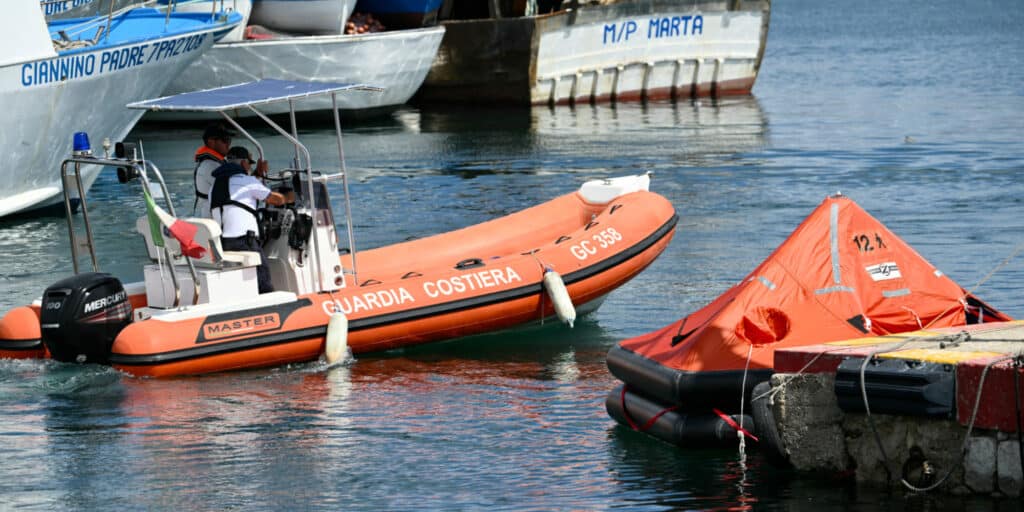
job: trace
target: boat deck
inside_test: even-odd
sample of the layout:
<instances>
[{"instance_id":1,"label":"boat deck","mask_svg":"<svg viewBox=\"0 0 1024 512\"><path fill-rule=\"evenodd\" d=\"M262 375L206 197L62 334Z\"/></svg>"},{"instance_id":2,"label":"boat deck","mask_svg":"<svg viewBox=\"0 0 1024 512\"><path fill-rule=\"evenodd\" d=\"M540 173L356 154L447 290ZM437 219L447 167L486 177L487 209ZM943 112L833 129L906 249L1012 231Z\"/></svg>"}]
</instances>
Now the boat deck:
<instances>
[{"instance_id":1,"label":"boat deck","mask_svg":"<svg viewBox=\"0 0 1024 512\"><path fill-rule=\"evenodd\" d=\"M109 31L98 32L102 26L105 30L108 19L104 16L56 20L49 23L49 31L52 39L61 39L60 32L64 32L70 41L92 41L92 45L76 48L69 51L88 51L91 46L116 46L144 41L156 34L171 36L193 32L198 24L207 23L210 18L210 13L176 13L172 18L156 9L148 8L138 8L115 18ZM198 42L183 41L176 47L168 43L160 50L166 52L180 52L186 50L185 46L198 44ZM136 59L152 58L153 49L143 55L140 51L138 56L131 56ZM195 38L205 37L200 34Z\"/></svg>"}]
</instances>

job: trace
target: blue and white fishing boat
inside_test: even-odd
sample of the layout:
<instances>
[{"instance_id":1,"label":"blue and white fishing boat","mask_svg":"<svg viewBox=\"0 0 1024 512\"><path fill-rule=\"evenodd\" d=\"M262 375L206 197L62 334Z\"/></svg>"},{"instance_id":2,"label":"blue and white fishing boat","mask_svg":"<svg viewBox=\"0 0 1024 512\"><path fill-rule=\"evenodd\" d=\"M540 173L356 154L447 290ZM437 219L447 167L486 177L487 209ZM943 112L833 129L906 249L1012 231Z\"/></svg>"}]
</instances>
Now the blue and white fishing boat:
<instances>
[{"instance_id":1,"label":"blue and white fishing boat","mask_svg":"<svg viewBox=\"0 0 1024 512\"><path fill-rule=\"evenodd\" d=\"M62 194L58 171L61 159L72 149L72 134L83 126L89 126L92 133L120 141L141 117L140 111L124 108L125 103L159 95L173 78L240 22L238 14L212 16L208 13L167 13L147 8L134 9L118 15L54 21L47 27L43 11L32 2L10 2L0 20L0 27L14 44L0 45L0 103L5 107L0 127L0 149L7 159L0 173L0 217L57 202ZM86 169L83 182L88 187L95 178L97 169Z\"/></svg>"},{"instance_id":2,"label":"blue and white fishing boat","mask_svg":"<svg viewBox=\"0 0 1024 512\"><path fill-rule=\"evenodd\" d=\"M94 16L135 6L141 6L145 0L40 0L40 6L48 22L59 19L74 18L82 18Z\"/></svg>"}]
</instances>

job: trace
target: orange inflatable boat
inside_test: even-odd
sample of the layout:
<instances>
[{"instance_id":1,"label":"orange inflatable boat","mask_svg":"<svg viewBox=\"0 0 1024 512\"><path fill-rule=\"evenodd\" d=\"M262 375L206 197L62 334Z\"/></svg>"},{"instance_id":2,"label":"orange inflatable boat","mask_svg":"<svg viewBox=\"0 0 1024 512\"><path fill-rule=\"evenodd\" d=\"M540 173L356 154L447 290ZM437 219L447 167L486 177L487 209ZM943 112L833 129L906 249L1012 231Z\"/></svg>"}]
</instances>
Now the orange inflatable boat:
<instances>
[{"instance_id":1,"label":"orange inflatable boat","mask_svg":"<svg viewBox=\"0 0 1024 512\"><path fill-rule=\"evenodd\" d=\"M163 229L154 230L145 211L135 225L153 262L144 269L144 282L123 284L116 277L98 272L85 197L80 205L86 233L69 222L76 274L49 287L38 302L9 311L0 321L0 357L52 357L60 360L108 364L134 375L159 376L201 373L315 360L323 355L332 361L346 345L354 353L372 352L500 330L556 316L570 325L577 315L598 307L606 295L644 269L665 249L673 234L678 219L670 202L649 190L648 174L585 182L577 191L513 214L464 229L376 249L357 251L340 249L326 182L344 175L324 176L305 168L279 171L272 188L297 192L294 204L262 210L263 245L276 291L259 295L255 284L259 253L223 251L218 223L210 219L176 219L168 201ZM212 111L259 103L267 97L290 99L326 90L331 95L349 85L287 83L291 88L272 95L262 89L282 85L275 81L264 81L217 91ZM80 156L65 161L65 183L74 183L83 165L96 164L119 168L119 175L142 194L164 184L155 165L139 159ZM192 108L208 98L187 92L143 107L172 109L177 100ZM92 255L93 272L78 272L82 246ZM306 149L285 130L265 119L309 159ZM176 238L184 229L191 237ZM355 246L349 227L349 247Z\"/></svg>"}]
</instances>

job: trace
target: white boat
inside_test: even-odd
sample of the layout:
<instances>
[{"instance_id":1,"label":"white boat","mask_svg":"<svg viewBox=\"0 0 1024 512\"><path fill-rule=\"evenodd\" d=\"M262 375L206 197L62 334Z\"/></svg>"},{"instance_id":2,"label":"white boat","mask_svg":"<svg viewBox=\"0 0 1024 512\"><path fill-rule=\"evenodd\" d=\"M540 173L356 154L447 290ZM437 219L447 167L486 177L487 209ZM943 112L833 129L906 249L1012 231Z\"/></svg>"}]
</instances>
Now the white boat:
<instances>
[{"instance_id":1,"label":"white boat","mask_svg":"<svg viewBox=\"0 0 1024 512\"><path fill-rule=\"evenodd\" d=\"M0 130L0 149L6 160L0 175L0 216L54 203L61 197L59 166L63 155L72 150L72 134L86 126L95 134L119 140L129 132L141 114L123 107L127 102L158 95L172 78L212 46L216 39L235 27L240 19L237 15L211 20L209 15L179 14L169 17L155 9L136 9L117 16L108 24L107 18L59 20L46 25L43 11L32 2L11 2L6 5L0 26L9 39L19 43L0 46L0 103L5 107ZM84 184L91 185L98 169L86 170Z\"/></svg>"},{"instance_id":2,"label":"white boat","mask_svg":"<svg viewBox=\"0 0 1024 512\"><path fill-rule=\"evenodd\" d=\"M426 101L546 104L657 99L713 95L749 94L757 77L767 36L771 0L724 2L717 0L605 0L587 3L565 0L560 3L563 8L551 13L528 15L524 12L502 12L500 2L490 2L490 12L477 0L454 0L445 4L440 15L447 32L434 65L416 99Z\"/></svg>"},{"instance_id":3,"label":"white boat","mask_svg":"<svg viewBox=\"0 0 1024 512\"><path fill-rule=\"evenodd\" d=\"M444 34L444 27L428 28L345 35L292 37L219 43L173 80L166 90L167 95L213 88L262 79L306 80L353 83L371 83L384 89L380 92L360 92L337 98L339 109L347 113L366 114L370 112L393 109L407 102L421 85L429 70ZM207 112L151 112L145 118L155 120L178 120L211 117ZM296 112L331 109L330 98L320 97L294 103ZM289 112L286 103L268 105L264 112L274 114ZM232 113L237 116L253 116L252 111L241 109Z\"/></svg>"},{"instance_id":4,"label":"white boat","mask_svg":"<svg viewBox=\"0 0 1024 512\"><path fill-rule=\"evenodd\" d=\"M323 35L345 34L345 25L355 6L356 0L253 0L250 24L260 25L272 30L293 33Z\"/></svg>"},{"instance_id":5,"label":"white boat","mask_svg":"<svg viewBox=\"0 0 1024 512\"><path fill-rule=\"evenodd\" d=\"M252 8L252 0L217 0L213 1L207 0L176 0L173 4L174 12L237 12L241 17L241 21L235 28L222 38L217 41L221 42L243 40L246 28L249 22ZM158 0L159 4L166 5L171 0Z\"/></svg>"}]
</instances>

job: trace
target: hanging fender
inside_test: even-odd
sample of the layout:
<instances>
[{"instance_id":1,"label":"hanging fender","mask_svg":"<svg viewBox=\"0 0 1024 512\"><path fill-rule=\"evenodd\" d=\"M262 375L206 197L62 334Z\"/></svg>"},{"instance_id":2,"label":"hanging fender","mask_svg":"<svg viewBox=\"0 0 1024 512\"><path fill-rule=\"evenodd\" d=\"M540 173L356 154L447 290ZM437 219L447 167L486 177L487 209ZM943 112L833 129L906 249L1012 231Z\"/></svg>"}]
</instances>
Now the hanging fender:
<instances>
[{"instance_id":1,"label":"hanging fender","mask_svg":"<svg viewBox=\"0 0 1024 512\"><path fill-rule=\"evenodd\" d=\"M571 329L576 318L576 312L573 305L565 285L560 275L548 267L543 274L543 281L544 287L552 301L556 315L562 322L567 323Z\"/></svg>"},{"instance_id":2,"label":"hanging fender","mask_svg":"<svg viewBox=\"0 0 1024 512\"><path fill-rule=\"evenodd\" d=\"M347 318L342 312L336 311L330 315L327 327L324 356L328 364L333 364L343 361L348 356L347 337L348 323Z\"/></svg>"}]
</instances>

